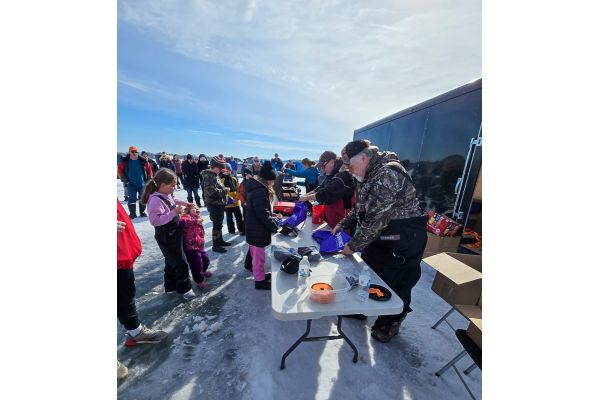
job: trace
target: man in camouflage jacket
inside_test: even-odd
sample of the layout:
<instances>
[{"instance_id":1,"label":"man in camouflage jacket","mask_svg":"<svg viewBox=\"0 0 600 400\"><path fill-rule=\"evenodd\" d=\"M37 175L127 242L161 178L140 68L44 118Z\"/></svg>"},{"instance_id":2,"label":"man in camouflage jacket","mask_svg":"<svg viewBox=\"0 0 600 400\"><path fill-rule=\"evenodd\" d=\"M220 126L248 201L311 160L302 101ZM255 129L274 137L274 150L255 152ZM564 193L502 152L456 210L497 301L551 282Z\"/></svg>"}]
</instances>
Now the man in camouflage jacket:
<instances>
[{"instance_id":1,"label":"man in camouflage jacket","mask_svg":"<svg viewBox=\"0 0 600 400\"><path fill-rule=\"evenodd\" d=\"M357 197L355 207L335 228L335 232L343 229L354 235L344 248L343 254L350 255L359 250L363 259L405 303L401 315L379 316L372 329L372 336L379 341L387 342L397 334L401 323L410 311L411 291L420 278L420 263L426 244L426 216L419 205L413 183L393 152L380 152L366 140L357 140L347 144L342 153L351 173L358 180Z\"/></svg>"},{"instance_id":2,"label":"man in camouflage jacket","mask_svg":"<svg viewBox=\"0 0 600 400\"><path fill-rule=\"evenodd\" d=\"M222 236L222 229L225 210L227 192L229 191L229 188L225 188L222 184L218 176L219 172L226 168L226 163L223 157L215 156L210 161L210 168L205 170L201 171L203 195L210 219L213 223L212 237L213 243L212 251L216 252L223 253L227 250L222 246L230 246L232 243L225 242Z\"/></svg>"}]
</instances>

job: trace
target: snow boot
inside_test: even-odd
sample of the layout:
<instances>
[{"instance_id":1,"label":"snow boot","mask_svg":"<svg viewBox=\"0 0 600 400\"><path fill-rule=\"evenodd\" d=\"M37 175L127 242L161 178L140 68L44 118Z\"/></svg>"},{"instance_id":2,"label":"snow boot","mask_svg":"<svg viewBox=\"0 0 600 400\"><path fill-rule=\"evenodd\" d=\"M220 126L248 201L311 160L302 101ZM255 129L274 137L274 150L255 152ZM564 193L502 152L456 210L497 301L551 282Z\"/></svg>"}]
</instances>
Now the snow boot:
<instances>
[{"instance_id":1,"label":"snow boot","mask_svg":"<svg viewBox=\"0 0 600 400\"><path fill-rule=\"evenodd\" d=\"M128 374L128 368L125 366L119 361L117 361L117 377L118 381L127 378Z\"/></svg>"},{"instance_id":2,"label":"snow boot","mask_svg":"<svg viewBox=\"0 0 600 400\"><path fill-rule=\"evenodd\" d=\"M271 282L271 277L272 277L271 273L266 273L265 276L265 280L269 282Z\"/></svg>"},{"instance_id":3,"label":"snow boot","mask_svg":"<svg viewBox=\"0 0 600 400\"><path fill-rule=\"evenodd\" d=\"M163 331L151 329L145 326L143 326L142 330L137 336L133 337L128 334L127 332L126 336L125 347L132 347L138 344L154 344L159 343L165 339L168 335L168 333Z\"/></svg>"},{"instance_id":4,"label":"snow boot","mask_svg":"<svg viewBox=\"0 0 600 400\"><path fill-rule=\"evenodd\" d=\"M219 237L220 232L213 230L212 233L212 240L213 244L212 248L213 252L223 253L227 252L225 248L221 246L220 242Z\"/></svg>"},{"instance_id":5,"label":"snow boot","mask_svg":"<svg viewBox=\"0 0 600 400\"><path fill-rule=\"evenodd\" d=\"M266 280L260 281L255 281L255 289L258 290L271 290L271 282L265 279Z\"/></svg>"},{"instance_id":6,"label":"snow boot","mask_svg":"<svg viewBox=\"0 0 600 400\"><path fill-rule=\"evenodd\" d=\"M146 206L145 206L140 203L139 206L139 212L140 212L139 216L142 217L147 217L147 214L145 212Z\"/></svg>"},{"instance_id":7,"label":"snow boot","mask_svg":"<svg viewBox=\"0 0 600 400\"><path fill-rule=\"evenodd\" d=\"M134 203L128 203L129 215L130 219L134 219L137 217L136 212L136 204Z\"/></svg>"},{"instance_id":8,"label":"snow boot","mask_svg":"<svg viewBox=\"0 0 600 400\"><path fill-rule=\"evenodd\" d=\"M232 244L233 243L226 242L223 238L222 233L221 231L217 231L219 244L222 246L231 246Z\"/></svg>"},{"instance_id":9,"label":"snow boot","mask_svg":"<svg viewBox=\"0 0 600 400\"><path fill-rule=\"evenodd\" d=\"M246 255L244 264L244 268L249 271L252 272L253 267L252 262L252 257L250 252L249 249Z\"/></svg>"},{"instance_id":10,"label":"snow boot","mask_svg":"<svg viewBox=\"0 0 600 400\"><path fill-rule=\"evenodd\" d=\"M191 289L189 291L183 294L182 295L183 300L188 301L189 301L195 298L196 296L195 292Z\"/></svg>"},{"instance_id":11,"label":"snow boot","mask_svg":"<svg viewBox=\"0 0 600 400\"><path fill-rule=\"evenodd\" d=\"M371 336L375 339L383 343L389 342L392 338L398 334L399 330L401 324L408 314L408 312L401 314L399 321L396 321L389 325L374 326L372 329Z\"/></svg>"},{"instance_id":12,"label":"snow boot","mask_svg":"<svg viewBox=\"0 0 600 400\"><path fill-rule=\"evenodd\" d=\"M200 281L202 282L197 282L197 286L199 289L203 289L205 288L205 284L204 281Z\"/></svg>"}]
</instances>

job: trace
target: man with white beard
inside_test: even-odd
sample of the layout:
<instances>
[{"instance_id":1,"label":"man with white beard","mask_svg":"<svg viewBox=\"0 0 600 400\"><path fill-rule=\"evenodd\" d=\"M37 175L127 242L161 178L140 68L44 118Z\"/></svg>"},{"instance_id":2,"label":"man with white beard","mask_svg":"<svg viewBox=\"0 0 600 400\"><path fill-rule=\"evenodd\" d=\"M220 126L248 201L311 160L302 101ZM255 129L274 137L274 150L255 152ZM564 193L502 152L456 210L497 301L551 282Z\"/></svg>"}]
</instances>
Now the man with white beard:
<instances>
[{"instance_id":1,"label":"man with white beard","mask_svg":"<svg viewBox=\"0 0 600 400\"><path fill-rule=\"evenodd\" d=\"M404 302L404 308L401 314L380 316L372 328L372 338L385 343L398 333L400 325L410 311L411 291L421 276L420 263L427 242L426 229L427 214L423 212L416 197L416 190L410 177L393 152L381 152L367 140L356 140L347 144L342 151L342 157L350 172L358 182L356 204L352 210L334 229L334 234L342 229L354 235L341 252L348 256L359 250L363 259Z\"/></svg>"}]
</instances>

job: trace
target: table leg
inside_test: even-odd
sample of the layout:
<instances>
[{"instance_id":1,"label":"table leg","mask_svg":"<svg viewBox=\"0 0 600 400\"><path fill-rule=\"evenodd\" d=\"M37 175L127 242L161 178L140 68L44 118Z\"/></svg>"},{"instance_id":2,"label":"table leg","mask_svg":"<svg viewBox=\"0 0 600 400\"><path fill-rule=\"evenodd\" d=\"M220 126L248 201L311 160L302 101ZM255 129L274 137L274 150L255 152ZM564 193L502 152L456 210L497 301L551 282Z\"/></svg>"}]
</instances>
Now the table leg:
<instances>
[{"instance_id":1,"label":"table leg","mask_svg":"<svg viewBox=\"0 0 600 400\"><path fill-rule=\"evenodd\" d=\"M349 339L342 330L341 328L342 320L342 316L338 316L338 320L337 327L339 335L342 336L345 341L350 345L354 352L353 362L357 364L358 356L358 352L356 347L355 346Z\"/></svg>"},{"instance_id":2,"label":"table leg","mask_svg":"<svg viewBox=\"0 0 600 400\"><path fill-rule=\"evenodd\" d=\"M307 320L307 327L305 333L287 350L284 354L282 358L280 368L283 369L285 368L285 360L290 353L307 337L310 332L312 320Z\"/></svg>"},{"instance_id":3,"label":"table leg","mask_svg":"<svg viewBox=\"0 0 600 400\"><path fill-rule=\"evenodd\" d=\"M454 310L454 308L451 308L445 315L432 326L432 329L436 329L438 325L448 318L452 313Z\"/></svg>"},{"instance_id":4,"label":"table leg","mask_svg":"<svg viewBox=\"0 0 600 400\"><path fill-rule=\"evenodd\" d=\"M301 342L305 342L322 341L343 339L350 345L354 352L353 362L357 364L358 358L358 352L356 347L344 333L341 328L342 316L338 316L337 329L339 334L335 336L326 336L308 337L311 329L311 324L312 320L307 320L307 327L305 332L284 354L281 360L280 369L285 369L285 360L298 346Z\"/></svg>"}]
</instances>

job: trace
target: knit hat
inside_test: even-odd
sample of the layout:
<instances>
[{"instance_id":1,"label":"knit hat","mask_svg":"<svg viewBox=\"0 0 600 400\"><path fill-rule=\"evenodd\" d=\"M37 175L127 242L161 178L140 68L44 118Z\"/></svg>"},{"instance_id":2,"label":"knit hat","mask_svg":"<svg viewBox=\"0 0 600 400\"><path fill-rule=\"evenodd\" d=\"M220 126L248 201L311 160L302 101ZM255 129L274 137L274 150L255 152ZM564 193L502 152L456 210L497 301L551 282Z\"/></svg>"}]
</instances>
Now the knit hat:
<instances>
[{"instance_id":1,"label":"knit hat","mask_svg":"<svg viewBox=\"0 0 600 400\"><path fill-rule=\"evenodd\" d=\"M319 158L319 162L316 166L317 168L321 168L328 162L333 159L334 161L337 157L337 154L332 151L324 151Z\"/></svg>"},{"instance_id":2,"label":"knit hat","mask_svg":"<svg viewBox=\"0 0 600 400\"><path fill-rule=\"evenodd\" d=\"M265 161L261 168L259 172L259 177L265 180L275 180L276 177L275 172L272 166L270 161L266 160L268 161Z\"/></svg>"},{"instance_id":3,"label":"knit hat","mask_svg":"<svg viewBox=\"0 0 600 400\"><path fill-rule=\"evenodd\" d=\"M210 162L210 166L223 169L226 168L226 163L223 157L215 156L211 158Z\"/></svg>"},{"instance_id":4,"label":"knit hat","mask_svg":"<svg viewBox=\"0 0 600 400\"><path fill-rule=\"evenodd\" d=\"M252 175L252 170L249 168L244 168L243 171L243 175L249 174Z\"/></svg>"},{"instance_id":5,"label":"knit hat","mask_svg":"<svg viewBox=\"0 0 600 400\"><path fill-rule=\"evenodd\" d=\"M188 160L192 160L193 158L193 156L192 155L188 153L186 156L187 161Z\"/></svg>"},{"instance_id":6,"label":"knit hat","mask_svg":"<svg viewBox=\"0 0 600 400\"><path fill-rule=\"evenodd\" d=\"M363 150L367 148L371 145L370 141L363 139L359 139L348 143L345 147L345 152L347 156L348 160L355 156Z\"/></svg>"}]
</instances>

